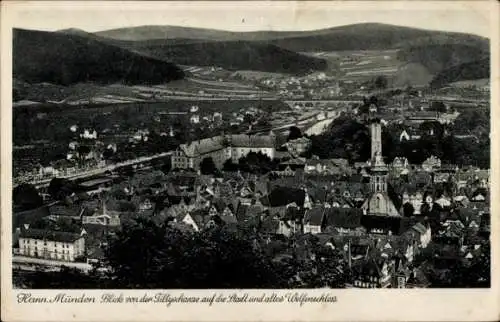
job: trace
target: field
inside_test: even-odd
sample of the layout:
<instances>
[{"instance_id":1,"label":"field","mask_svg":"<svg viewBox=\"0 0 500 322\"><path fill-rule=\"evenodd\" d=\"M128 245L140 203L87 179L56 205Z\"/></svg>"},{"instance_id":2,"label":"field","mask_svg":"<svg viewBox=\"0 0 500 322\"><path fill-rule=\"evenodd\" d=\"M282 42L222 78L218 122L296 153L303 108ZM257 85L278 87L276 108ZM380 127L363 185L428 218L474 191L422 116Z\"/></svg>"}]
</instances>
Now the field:
<instances>
[{"instance_id":1,"label":"field","mask_svg":"<svg viewBox=\"0 0 500 322\"><path fill-rule=\"evenodd\" d=\"M388 78L390 86L398 87L408 85L425 85L432 79L432 75L427 70L427 69L419 64L411 64L398 60L397 55L398 50L360 50L358 51L345 51L329 52L307 53L309 55L326 59L328 62L330 72L338 75L341 80L349 82L364 82L370 80L379 75L383 75Z\"/></svg>"},{"instance_id":2,"label":"field","mask_svg":"<svg viewBox=\"0 0 500 322\"><path fill-rule=\"evenodd\" d=\"M485 87L490 85L490 79L486 78L485 79L469 80L464 81L460 81L449 84L449 86L454 87L461 87L459 88L468 87Z\"/></svg>"},{"instance_id":3,"label":"field","mask_svg":"<svg viewBox=\"0 0 500 322\"><path fill-rule=\"evenodd\" d=\"M47 83L29 85L25 84L18 84L15 88L21 98L18 102L14 102L14 107L32 105L43 103L76 105L125 103L142 102L154 100L194 98L192 97L249 99L261 96L273 97L273 94L261 90L252 85L228 80L192 77L184 80L180 80L158 85L141 85L129 86L121 84L102 85L88 84L77 84L69 86L63 86Z\"/></svg>"}]
</instances>

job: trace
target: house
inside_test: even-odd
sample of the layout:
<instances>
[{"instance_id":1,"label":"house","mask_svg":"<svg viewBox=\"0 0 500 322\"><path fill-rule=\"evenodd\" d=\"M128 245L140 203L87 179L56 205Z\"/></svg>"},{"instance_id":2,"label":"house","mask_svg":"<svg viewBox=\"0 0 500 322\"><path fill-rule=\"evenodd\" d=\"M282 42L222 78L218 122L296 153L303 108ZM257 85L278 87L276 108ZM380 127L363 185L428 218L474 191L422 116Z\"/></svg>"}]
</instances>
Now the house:
<instances>
[{"instance_id":1,"label":"house","mask_svg":"<svg viewBox=\"0 0 500 322\"><path fill-rule=\"evenodd\" d=\"M176 220L177 223L181 223L192 228L196 232L200 231L211 224L213 224L213 219L209 216L207 211L203 210L196 210L179 215Z\"/></svg>"},{"instance_id":2,"label":"house","mask_svg":"<svg viewBox=\"0 0 500 322\"><path fill-rule=\"evenodd\" d=\"M75 205L53 204L48 209L50 214L48 219L55 220L60 218L64 218L79 219L84 214L88 213L89 209L85 206L81 207L77 205Z\"/></svg>"},{"instance_id":3,"label":"house","mask_svg":"<svg viewBox=\"0 0 500 322\"><path fill-rule=\"evenodd\" d=\"M405 284L405 288L428 288L431 284L428 279L427 277L422 270L422 269L418 268L414 268Z\"/></svg>"},{"instance_id":4,"label":"house","mask_svg":"<svg viewBox=\"0 0 500 322\"><path fill-rule=\"evenodd\" d=\"M105 202L101 211L97 211L91 214L85 215L85 213L81 215L82 224L91 224L107 226L120 226L121 223L120 218L120 212L114 211L108 211Z\"/></svg>"},{"instance_id":5,"label":"house","mask_svg":"<svg viewBox=\"0 0 500 322\"><path fill-rule=\"evenodd\" d=\"M400 142L407 141L412 141L417 140L421 138L421 136L415 129L411 128L406 128L408 129L403 129L399 136L399 138Z\"/></svg>"},{"instance_id":6,"label":"house","mask_svg":"<svg viewBox=\"0 0 500 322\"><path fill-rule=\"evenodd\" d=\"M392 167L399 170L407 168L409 165L409 163L406 157L395 157L392 163Z\"/></svg>"},{"instance_id":7,"label":"house","mask_svg":"<svg viewBox=\"0 0 500 322\"><path fill-rule=\"evenodd\" d=\"M316 234L321 233L323 218L327 208L321 206L319 207L315 207L306 211L304 217L304 233L307 234L307 233Z\"/></svg>"},{"instance_id":8,"label":"house","mask_svg":"<svg viewBox=\"0 0 500 322\"><path fill-rule=\"evenodd\" d=\"M414 225L409 229L416 232L419 238L418 242L418 246L421 248L426 248L430 242L432 234L431 233L431 229L429 225L425 225L421 223L418 223Z\"/></svg>"},{"instance_id":9,"label":"house","mask_svg":"<svg viewBox=\"0 0 500 322\"><path fill-rule=\"evenodd\" d=\"M406 288L407 281L408 281L411 275L411 272L409 268L408 263L405 259L401 257L395 256L395 259L393 259L393 262L395 266L393 279L392 284L393 288Z\"/></svg>"},{"instance_id":10,"label":"house","mask_svg":"<svg viewBox=\"0 0 500 322\"><path fill-rule=\"evenodd\" d=\"M303 153L307 151L311 145L311 140L305 137L301 137L296 139L288 141L285 145L288 151L289 152L294 156L298 156Z\"/></svg>"},{"instance_id":11,"label":"house","mask_svg":"<svg viewBox=\"0 0 500 322\"><path fill-rule=\"evenodd\" d=\"M150 210L152 209L154 205L153 204L149 198L140 198L143 199L139 202L138 209L141 212L145 211Z\"/></svg>"},{"instance_id":12,"label":"house","mask_svg":"<svg viewBox=\"0 0 500 322\"><path fill-rule=\"evenodd\" d=\"M438 158L434 156L431 156L425 160L422 164L422 167L424 171L431 172L435 169L440 168L441 166L441 160Z\"/></svg>"},{"instance_id":13,"label":"house","mask_svg":"<svg viewBox=\"0 0 500 322\"><path fill-rule=\"evenodd\" d=\"M277 233L282 235L289 236L298 232L302 232L302 222L304 215L304 211L297 208L293 207L280 206L282 207L276 207L270 208L269 213L273 216L279 218L279 221Z\"/></svg>"},{"instance_id":14,"label":"house","mask_svg":"<svg viewBox=\"0 0 500 322\"><path fill-rule=\"evenodd\" d=\"M470 200L473 202L483 202L489 199L489 194L487 189L485 188L477 188L472 194Z\"/></svg>"},{"instance_id":15,"label":"house","mask_svg":"<svg viewBox=\"0 0 500 322\"><path fill-rule=\"evenodd\" d=\"M371 258L354 266L353 273L353 282L352 284L354 288L387 288L391 286L392 272L390 267L388 261L382 258L380 259L371 259Z\"/></svg>"},{"instance_id":16,"label":"house","mask_svg":"<svg viewBox=\"0 0 500 322\"><path fill-rule=\"evenodd\" d=\"M73 262L85 254L85 239L81 234L77 233L47 230L43 229L34 229L27 226L21 229L19 237L19 251L20 255L25 256L47 259L67 261Z\"/></svg>"},{"instance_id":17,"label":"house","mask_svg":"<svg viewBox=\"0 0 500 322\"><path fill-rule=\"evenodd\" d=\"M190 123L193 124L198 124L200 121L199 115L195 114L194 114L190 116Z\"/></svg>"}]
</instances>

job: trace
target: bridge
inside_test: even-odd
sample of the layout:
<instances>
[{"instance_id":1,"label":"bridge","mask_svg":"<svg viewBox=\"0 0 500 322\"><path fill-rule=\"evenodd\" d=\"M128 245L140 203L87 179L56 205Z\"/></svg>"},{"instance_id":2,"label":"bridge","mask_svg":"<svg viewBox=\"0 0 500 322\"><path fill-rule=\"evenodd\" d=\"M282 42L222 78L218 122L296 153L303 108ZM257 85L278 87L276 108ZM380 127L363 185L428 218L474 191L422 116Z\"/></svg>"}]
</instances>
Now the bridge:
<instances>
[{"instance_id":1,"label":"bridge","mask_svg":"<svg viewBox=\"0 0 500 322\"><path fill-rule=\"evenodd\" d=\"M306 106L306 103L310 107L318 107L330 105L343 104L350 104L357 103L362 104L363 102L362 100L356 99L332 99L330 100L283 100L286 104L293 108L297 105Z\"/></svg>"},{"instance_id":2,"label":"bridge","mask_svg":"<svg viewBox=\"0 0 500 322\"><path fill-rule=\"evenodd\" d=\"M346 112L346 108L335 110L329 117L322 120L312 123L318 114L315 114L309 118L301 120L297 120L296 122L286 124L270 128L271 127L254 131L250 131L251 134L263 133L267 132L271 130L276 133L279 132L285 132L289 130L289 128L294 126L300 128L303 133L309 135L318 135L325 131L328 127L335 119L339 117L341 113ZM330 110L329 113L332 113Z\"/></svg>"}]
</instances>

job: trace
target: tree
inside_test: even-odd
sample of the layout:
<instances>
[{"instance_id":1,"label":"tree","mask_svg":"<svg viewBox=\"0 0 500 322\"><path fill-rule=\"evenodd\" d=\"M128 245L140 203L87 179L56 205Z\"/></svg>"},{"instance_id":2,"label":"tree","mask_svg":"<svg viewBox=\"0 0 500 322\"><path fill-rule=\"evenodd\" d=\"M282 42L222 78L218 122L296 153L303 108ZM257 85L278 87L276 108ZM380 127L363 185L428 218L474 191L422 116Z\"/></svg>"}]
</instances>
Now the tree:
<instances>
[{"instance_id":1,"label":"tree","mask_svg":"<svg viewBox=\"0 0 500 322\"><path fill-rule=\"evenodd\" d=\"M288 141L294 140L298 138L301 138L302 136L301 130L297 127L295 126L293 126L289 128L289 134L287 140Z\"/></svg>"},{"instance_id":2,"label":"tree","mask_svg":"<svg viewBox=\"0 0 500 322\"><path fill-rule=\"evenodd\" d=\"M77 151L80 156L82 157L86 155L91 152L91 150L88 146L84 145L81 145L77 147Z\"/></svg>"},{"instance_id":3,"label":"tree","mask_svg":"<svg viewBox=\"0 0 500 322\"><path fill-rule=\"evenodd\" d=\"M386 89L388 85L388 81L387 77L383 75L378 75L374 80L374 87L377 89Z\"/></svg>"},{"instance_id":4,"label":"tree","mask_svg":"<svg viewBox=\"0 0 500 322\"><path fill-rule=\"evenodd\" d=\"M171 168L171 162L169 161L163 163L160 168L163 173L165 174L169 173L172 169Z\"/></svg>"},{"instance_id":5,"label":"tree","mask_svg":"<svg viewBox=\"0 0 500 322\"><path fill-rule=\"evenodd\" d=\"M269 172L275 169L277 165L277 162L273 161L266 155L260 152L251 152L243 157L239 159L239 168L241 171L258 174L264 174Z\"/></svg>"},{"instance_id":6,"label":"tree","mask_svg":"<svg viewBox=\"0 0 500 322\"><path fill-rule=\"evenodd\" d=\"M443 102L439 101L433 101L430 106L429 109L429 110L436 111L441 113L445 113L447 110L446 106Z\"/></svg>"},{"instance_id":7,"label":"tree","mask_svg":"<svg viewBox=\"0 0 500 322\"><path fill-rule=\"evenodd\" d=\"M310 137L311 141L311 154L315 155L322 159L327 158L347 158L350 162L365 161L370 157L370 139L367 126L347 117L338 117L332 124L329 130L319 135Z\"/></svg>"},{"instance_id":8,"label":"tree","mask_svg":"<svg viewBox=\"0 0 500 322\"><path fill-rule=\"evenodd\" d=\"M72 194L76 189L75 184L66 179L57 178L53 178L49 183L48 192L54 200L62 200L66 197Z\"/></svg>"},{"instance_id":9,"label":"tree","mask_svg":"<svg viewBox=\"0 0 500 322\"><path fill-rule=\"evenodd\" d=\"M203 159L200 164L200 169L201 173L206 175L210 174L214 174L217 172L217 168L212 158L211 157L207 157Z\"/></svg>"},{"instance_id":10,"label":"tree","mask_svg":"<svg viewBox=\"0 0 500 322\"><path fill-rule=\"evenodd\" d=\"M233 172L238 171L239 167L238 164L234 163L233 162L231 158L229 159L227 159L223 165L223 171Z\"/></svg>"},{"instance_id":11,"label":"tree","mask_svg":"<svg viewBox=\"0 0 500 322\"><path fill-rule=\"evenodd\" d=\"M414 212L414 208L412 204L408 202L403 204L403 213L405 217L409 217L413 216Z\"/></svg>"},{"instance_id":12,"label":"tree","mask_svg":"<svg viewBox=\"0 0 500 322\"><path fill-rule=\"evenodd\" d=\"M107 160L111 159L114 155L114 153L113 149L106 148L103 153L103 158Z\"/></svg>"},{"instance_id":13,"label":"tree","mask_svg":"<svg viewBox=\"0 0 500 322\"><path fill-rule=\"evenodd\" d=\"M32 184L25 183L18 186L13 189L13 199L14 205L19 207L22 210L26 210L35 208L39 207L43 204L43 200L38 191Z\"/></svg>"}]
</instances>

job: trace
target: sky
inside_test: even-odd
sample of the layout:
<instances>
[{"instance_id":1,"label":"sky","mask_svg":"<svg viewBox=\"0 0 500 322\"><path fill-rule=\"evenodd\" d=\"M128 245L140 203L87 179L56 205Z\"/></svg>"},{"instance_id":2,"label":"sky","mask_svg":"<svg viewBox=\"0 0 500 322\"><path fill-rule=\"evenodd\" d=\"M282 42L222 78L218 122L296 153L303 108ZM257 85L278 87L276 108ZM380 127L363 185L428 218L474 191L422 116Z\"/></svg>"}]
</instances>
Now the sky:
<instances>
[{"instance_id":1,"label":"sky","mask_svg":"<svg viewBox=\"0 0 500 322\"><path fill-rule=\"evenodd\" d=\"M464 32L490 37L491 8L487 2L467 2L453 1L435 2L395 1L387 2L371 1L367 2L351 1L331 2L327 1L313 2L288 1L254 2L162 2L86 2L16 2L9 17L13 27L51 31L69 28L78 28L90 32L125 27L148 25L165 25L194 27L238 31L273 30L312 30L365 22L375 22L428 29Z\"/></svg>"}]
</instances>

